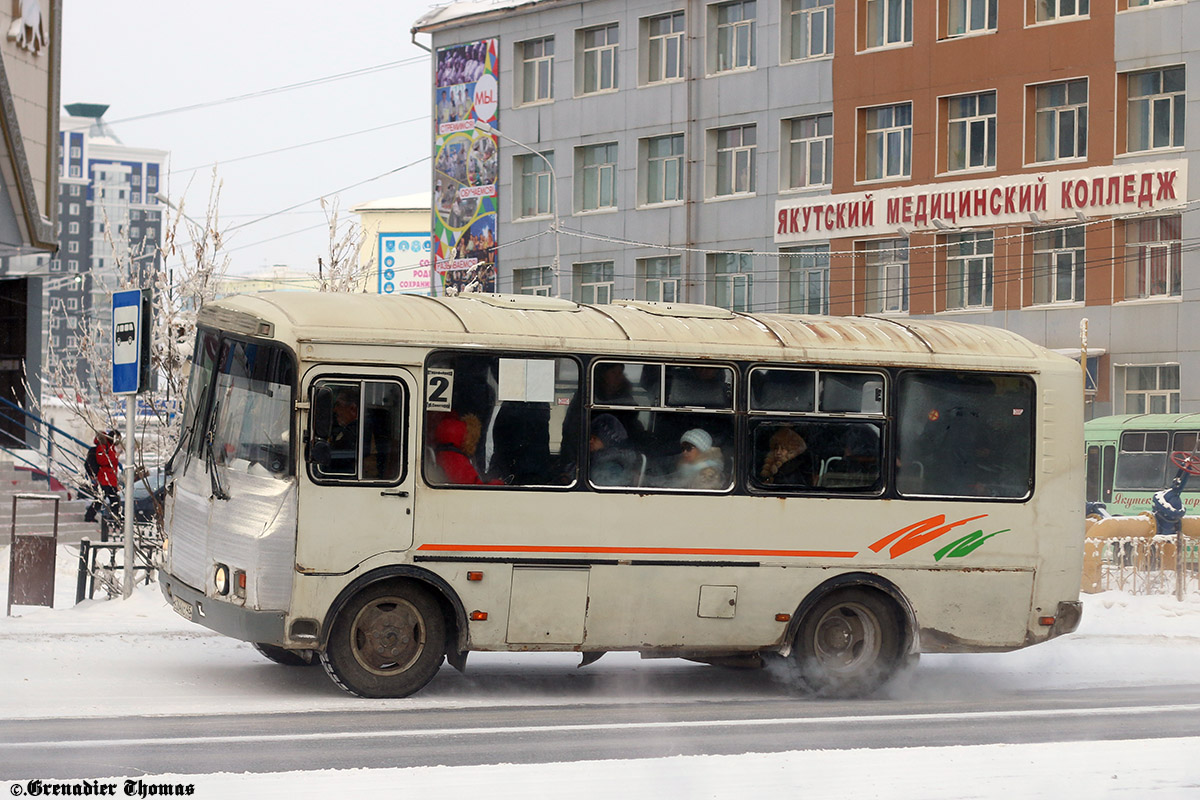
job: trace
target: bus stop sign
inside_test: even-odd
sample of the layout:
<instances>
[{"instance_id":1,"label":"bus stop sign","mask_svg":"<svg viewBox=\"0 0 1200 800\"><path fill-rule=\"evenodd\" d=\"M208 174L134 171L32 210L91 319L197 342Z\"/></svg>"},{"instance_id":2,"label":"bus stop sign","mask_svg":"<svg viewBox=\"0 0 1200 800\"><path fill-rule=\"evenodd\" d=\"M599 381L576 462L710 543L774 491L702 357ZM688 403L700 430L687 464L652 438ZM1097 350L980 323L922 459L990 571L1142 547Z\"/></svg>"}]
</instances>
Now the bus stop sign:
<instances>
[{"instance_id":1,"label":"bus stop sign","mask_svg":"<svg viewBox=\"0 0 1200 800\"><path fill-rule=\"evenodd\" d=\"M146 388L149 381L150 304L148 295L139 289L113 293L112 346L113 359L112 382L114 395L136 394Z\"/></svg>"}]
</instances>

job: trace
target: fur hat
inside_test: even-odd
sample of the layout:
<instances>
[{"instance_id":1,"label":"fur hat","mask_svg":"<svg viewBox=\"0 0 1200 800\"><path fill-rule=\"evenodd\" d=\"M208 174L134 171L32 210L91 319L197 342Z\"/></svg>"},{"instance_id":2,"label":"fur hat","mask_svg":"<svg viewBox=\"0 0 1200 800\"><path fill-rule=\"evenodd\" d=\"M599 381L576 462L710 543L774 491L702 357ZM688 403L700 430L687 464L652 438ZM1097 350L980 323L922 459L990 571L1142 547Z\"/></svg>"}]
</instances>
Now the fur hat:
<instances>
[{"instance_id":1,"label":"fur hat","mask_svg":"<svg viewBox=\"0 0 1200 800\"><path fill-rule=\"evenodd\" d=\"M681 444L687 443L692 445L702 452L708 451L712 447L713 441L711 435L702 429L697 428L689 430L682 435L680 441Z\"/></svg>"},{"instance_id":2,"label":"fur hat","mask_svg":"<svg viewBox=\"0 0 1200 800\"><path fill-rule=\"evenodd\" d=\"M596 436L606 448L624 443L628 438L627 431L616 417L610 414L601 414L594 418L591 425L591 435Z\"/></svg>"}]
</instances>

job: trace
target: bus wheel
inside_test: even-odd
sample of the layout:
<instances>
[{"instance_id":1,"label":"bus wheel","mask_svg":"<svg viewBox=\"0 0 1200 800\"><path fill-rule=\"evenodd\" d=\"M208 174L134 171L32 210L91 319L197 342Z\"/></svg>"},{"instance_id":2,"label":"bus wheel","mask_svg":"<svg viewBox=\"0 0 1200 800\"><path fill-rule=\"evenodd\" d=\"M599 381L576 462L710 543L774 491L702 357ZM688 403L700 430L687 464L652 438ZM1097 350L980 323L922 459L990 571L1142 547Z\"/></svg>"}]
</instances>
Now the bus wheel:
<instances>
[{"instance_id":1,"label":"bus wheel","mask_svg":"<svg viewBox=\"0 0 1200 800\"><path fill-rule=\"evenodd\" d=\"M270 661L287 666L312 666L318 663L311 650L299 651L288 650L274 645L262 643L253 643L253 648Z\"/></svg>"},{"instance_id":2,"label":"bus wheel","mask_svg":"<svg viewBox=\"0 0 1200 800\"><path fill-rule=\"evenodd\" d=\"M446 634L445 622L438 604L428 591L413 583L380 583L367 588L350 600L340 612L332 625L326 649L320 658L325 670L342 689L357 696L370 698L403 697L413 694L427 684L436 673L444 657Z\"/></svg>"},{"instance_id":3,"label":"bus wheel","mask_svg":"<svg viewBox=\"0 0 1200 800\"><path fill-rule=\"evenodd\" d=\"M805 617L796 639L794 653L801 679L808 689L823 697L853 697L869 694L889 679L900 664L902 641L899 615L894 604L878 593L861 589L847 589L834 592L822 598Z\"/></svg>"}]
</instances>

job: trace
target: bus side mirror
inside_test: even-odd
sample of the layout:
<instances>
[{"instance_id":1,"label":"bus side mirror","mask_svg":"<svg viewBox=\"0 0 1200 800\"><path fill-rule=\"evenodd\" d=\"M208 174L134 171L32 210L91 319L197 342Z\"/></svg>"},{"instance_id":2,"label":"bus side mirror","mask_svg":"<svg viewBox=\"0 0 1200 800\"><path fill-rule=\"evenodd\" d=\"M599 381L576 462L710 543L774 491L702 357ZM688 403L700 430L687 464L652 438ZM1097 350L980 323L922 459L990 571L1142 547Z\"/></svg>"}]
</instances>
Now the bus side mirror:
<instances>
[{"instance_id":1,"label":"bus side mirror","mask_svg":"<svg viewBox=\"0 0 1200 800\"><path fill-rule=\"evenodd\" d=\"M311 422L312 436L309 453L311 462L321 468L327 468L332 458L331 448L328 440L332 431L332 413L333 395L331 390L325 386L314 391L311 409Z\"/></svg>"},{"instance_id":2,"label":"bus side mirror","mask_svg":"<svg viewBox=\"0 0 1200 800\"><path fill-rule=\"evenodd\" d=\"M333 398L332 391L326 387L320 387L314 393L311 408L312 419L311 423L314 440L328 440L331 434L332 424L332 410Z\"/></svg>"}]
</instances>

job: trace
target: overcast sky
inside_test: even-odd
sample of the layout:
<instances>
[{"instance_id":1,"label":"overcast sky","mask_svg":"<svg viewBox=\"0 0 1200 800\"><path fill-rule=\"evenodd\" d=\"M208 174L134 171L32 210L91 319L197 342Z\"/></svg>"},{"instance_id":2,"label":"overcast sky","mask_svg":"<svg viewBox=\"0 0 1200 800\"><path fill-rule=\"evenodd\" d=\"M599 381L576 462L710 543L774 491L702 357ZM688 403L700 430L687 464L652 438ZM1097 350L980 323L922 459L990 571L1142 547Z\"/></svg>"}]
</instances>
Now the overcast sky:
<instances>
[{"instance_id":1,"label":"overcast sky","mask_svg":"<svg viewBox=\"0 0 1200 800\"><path fill-rule=\"evenodd\" d=\"M184 200L187 215L203 220L214 162L223 185L220 202L221 228L227 231L234 272L252 272L277 263L315 274L317 257L328 252L328 230L317 197L339 197L344 212L360 202L429 190L429 161L368 181L430 154L430 71L428 54L411 43L411 24L432 5L424 0L337 0L208 0L202 3L178 3L159 0L63 0L62 103L87 102L109 104L106 118L124 144L170 151L169 197ZM364 70L363 74L229 103L221 100ZM299 207L260 222L256 220L294 206ZM205 107L171 113L160 113L201 104Z\"/></svg>"}]
</instances>

